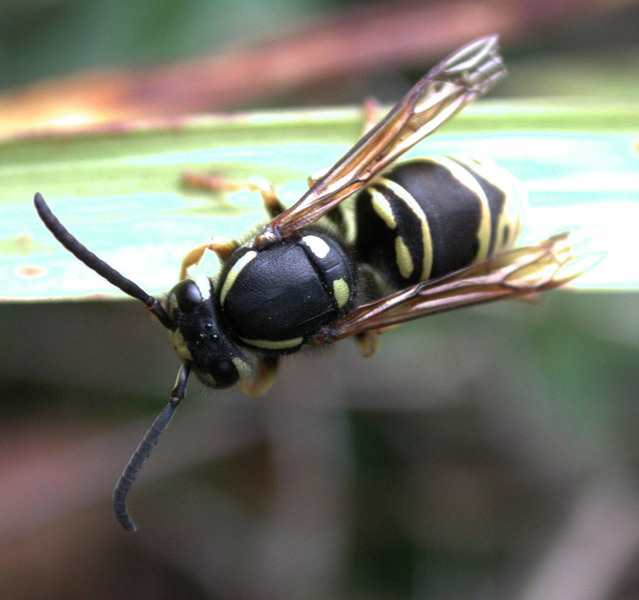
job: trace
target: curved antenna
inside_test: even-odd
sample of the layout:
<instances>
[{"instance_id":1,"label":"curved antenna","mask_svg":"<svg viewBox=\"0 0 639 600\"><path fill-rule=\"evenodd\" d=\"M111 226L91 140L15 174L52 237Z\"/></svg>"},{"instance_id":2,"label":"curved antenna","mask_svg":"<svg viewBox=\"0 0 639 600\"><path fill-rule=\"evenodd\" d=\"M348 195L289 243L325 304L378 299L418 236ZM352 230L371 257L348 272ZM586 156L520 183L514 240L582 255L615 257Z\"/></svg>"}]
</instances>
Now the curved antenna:
<instances>
[{"instance_id":1,"label":"curved antenna","mask_svg":"<svg viewBox=\"0 0 639 600\"><path fill-rule=\"evenodd\" d=\"M112 497L115 516L124 529L128 531L136 531L136 527L129 515L126 503L128 493L144 464L150 455L161 435L171 422L177 407L184 397L190 369L189 364L184 364L179 370L176 383L168 403L158 415L129 460L114 489Z\"/></svg>"},{"instance_id":2,"label":"curved antenna","mask_svg":"<svg viewBox=\"0 0 639 600\"><path fill-rule=\"evenodd\" d=\"M40 193L35 193L34 204L41 219L54 236L65 248L86 265L112 284L128 295L143 302L152 313L158 318L162 325L169 329L174 329L175 325L159 302L136 284L124 276L101 259L82 244L66 229L52 211Z\"/></svg>"}]
</instances>

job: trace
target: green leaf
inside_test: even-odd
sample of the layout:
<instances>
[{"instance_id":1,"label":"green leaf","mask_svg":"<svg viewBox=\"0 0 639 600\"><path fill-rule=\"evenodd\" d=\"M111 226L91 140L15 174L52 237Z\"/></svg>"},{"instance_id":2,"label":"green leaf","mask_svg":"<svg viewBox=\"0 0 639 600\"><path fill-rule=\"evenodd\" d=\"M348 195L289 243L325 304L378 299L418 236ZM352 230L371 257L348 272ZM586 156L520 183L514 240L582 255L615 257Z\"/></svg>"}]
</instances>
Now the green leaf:
<instances>
[{"instance_id":1,"label":"green leaf","mask_svg":"<svg viewBox=\"0 0 639 600\"><path fill-rule=\"evenodd\" d=\"M176 281L180 260L187 251L214 234L239 237L266 219L258 195L244 190L222 196L183 187L180 182L183 171L214 172L234 181L260 175L275 184L282 199L290 205L304 192L306 177L329 166L357 140L362 124L358 108L264 113L128 124L85 131L6 139L0 142L0 211L0 273L5 301L123 296L63 249L41 223L31 203L34 193L40 191L68 229L102 258L153 295L169 289ZM468 109L411 154L461 153L490 156L521 178L531 190L525 241L531 241L564 229L582 230L594 250L609 253L604 261L576 283L580 286L639 288L634 256L635 223L639 222L639 162L636 124L639 120L639 104L607 106L576 102L511 101L499 103L483 102ZM205 267L212 274L218 269L213 258Z\"/></svg>"}]
</instances>

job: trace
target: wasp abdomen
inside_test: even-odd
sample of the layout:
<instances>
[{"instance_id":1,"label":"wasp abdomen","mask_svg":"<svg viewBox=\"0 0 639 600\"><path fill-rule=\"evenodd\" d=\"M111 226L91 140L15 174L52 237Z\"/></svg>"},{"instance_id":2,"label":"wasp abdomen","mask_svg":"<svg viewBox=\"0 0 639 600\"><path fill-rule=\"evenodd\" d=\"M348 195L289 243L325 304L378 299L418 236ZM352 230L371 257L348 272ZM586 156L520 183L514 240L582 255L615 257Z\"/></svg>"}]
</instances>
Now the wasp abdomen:
<instances>
[{"instance_id":1,"label":"wasp abdomen","mask_svg":"<svg viewBox=\"0 0 639 600\"><path fill-rule=\"evenodd\" d=\"M412 160L399 164L357 195L356 202L356 250L358 260L368 264L381 274L388 284L397 289L446 274L484 259L512 245L521 230L520 212L522 193L513 176L493 163L457 157L438 157Z\"/></svg>"}]
</instances>

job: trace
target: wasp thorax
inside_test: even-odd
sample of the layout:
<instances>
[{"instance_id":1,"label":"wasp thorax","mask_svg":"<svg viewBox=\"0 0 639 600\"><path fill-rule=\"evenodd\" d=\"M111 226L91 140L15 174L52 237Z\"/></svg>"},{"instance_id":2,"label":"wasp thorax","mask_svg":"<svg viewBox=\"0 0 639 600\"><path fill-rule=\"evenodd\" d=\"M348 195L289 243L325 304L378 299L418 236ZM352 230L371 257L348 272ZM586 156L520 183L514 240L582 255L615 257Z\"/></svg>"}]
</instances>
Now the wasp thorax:
<instances>
[{"instance_id":1,"label":"wasp thorax","mask_svg":"<svg viewBox=\"0 0 639 600\"><path fill-rule=\"evenodd\" d=\"M347 250L341 242L326 232L311 230L260 250L244 247L236 251L227 262L220 278L219 305L230 332L246 347L270 354L284 354L297 351L310 336L348 311L353 305L356 293L356 268Z\"/></svg>"},{"instance_id":2,"label":"wasp thorax","mask_svg":"<svg viewBox=\"0 0 639 600\"><path fill-rule=\"evenodd\" d=\"M185 363L190 364L198 378L207 386L218 388L228 387L247 377L250 373L251 367L244 356L230 339L221 325L215 308L213 283L209 278L203 277L198 280L186 279L175 285L168 295L166 302L167 311L176 327L168 333L172 344L179 358Z\"/></svg>"}]
</instances>

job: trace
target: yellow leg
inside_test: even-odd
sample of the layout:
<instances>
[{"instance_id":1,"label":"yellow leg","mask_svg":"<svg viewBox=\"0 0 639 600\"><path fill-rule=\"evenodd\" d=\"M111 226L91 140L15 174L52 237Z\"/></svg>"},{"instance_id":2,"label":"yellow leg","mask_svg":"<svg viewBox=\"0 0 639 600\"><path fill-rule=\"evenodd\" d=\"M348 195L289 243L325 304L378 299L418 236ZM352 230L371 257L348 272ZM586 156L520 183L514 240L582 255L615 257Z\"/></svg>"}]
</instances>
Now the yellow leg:
<instances>
[{"instance_id":1,"label":"yellow leg","mask_svg":"<svg viewBox=\"0 0 639 600\"><path fill-rule=\"evenodd\" d=\"M378 336L399 326L400 325L392 325L371 331L362 332L353 337L361 354L364 358L372 356L377 352L379 345Z\"/></svg>"},{"instance_id":2,"label":"yellow leg","mask_svg":"<svg viewBox=\"0 0 639 600\"><path fill-rule=\"evenodd\" d=\"M364 122L363 133L365 134L369 132L377 123L380 119L379 110L379 104L374 98L370 98L365 100L362 107L363 112Z\"/></svg>"},{"instance_id":3,"label":"yellow leg","mask_svg":"<svg viewBox=\"0 0 639 600\"><path fill-rule=\"evenodd\" d=\"M274 382L277 371L278 360L277 357L264 357L259 361L257 374L252 379L240 381L236 384L238 388L250 398L256 398L265 394Z\"/></svg>"},{"instance_id":4,"label":"yellow leg","mask_svg":"<svg viewBox=\"0 0 639 600\"><path fill-rule=\"evenodd\" d=\"M361 355L365 358L372 356L376 353L379 345L376 332L369 331L358 334L354 338Z\"/></svg>"},{"instance_id":5,"label":"yellow leg","mask_svg":"<svg viewBox=\"0 0 639 600\"><path fill-rule=\"evenodd\" d=\"M267 180L261 177L253 177L243 181L234 181L227 179L220 175L215 173L201 174L188 171L182 174L182 185L191 188L204 190L215 193L225 193L237 191L244 189L259 192L262 198L265 209L270 217L274 217L284 211L285 207L278 198L274 188Z\"/></svg>"},{"instance_id":6,"label":"yellow leg","mask_svg":"<svg viewBox=\"0 0 639 600\"><path fill-rule=\"evenodd\" d=\"M181 261L179 280L188 278L188 269L198 264L207 250L215 252L221 260L225 260L229 258L232 253L239 247L239 243L235 240L215 235L212 239L197 246L188 252Z\"/></svg>"},{"instance_id":7,"label":"yellow leg","mask_svg":"<svg viewBox=\"0 0 639 600\"><path fill-rule=\"evenodd\" d=\"M271 218L275 217L284 211L285 207L278 197L272 184L264 178L257 176L255 176L246 181L244 185L250 190L259 192L262 198L266 212L268 213Z\"/></svg>"},{"instance_id":8,"label":"yellow leg","mask_svg":"<svg viewBox=\"0 0 639 600\"><path fill-rule=\"evenodd\" d=\"M329 169L325 168L315 173L311 176L307 176L307 184L309 188L313 187L313 185L327 173Z\"/></svg>"},{"instance_id":9,"label":"yellow leg","mask_svg":"<svg viewBox=\"0 0 639 600\"><path fill-rule=\"evenodd\" d=\"M365 134L376 125L380 119L378 102L372 98L365 101L362 106L362 111L364 123L363 128L363 134ZM323 169L306 178L309 189L310 188L329 171L327 169Z\"/></svg>"}]
</instances>

